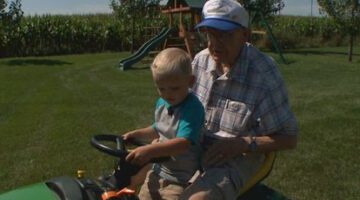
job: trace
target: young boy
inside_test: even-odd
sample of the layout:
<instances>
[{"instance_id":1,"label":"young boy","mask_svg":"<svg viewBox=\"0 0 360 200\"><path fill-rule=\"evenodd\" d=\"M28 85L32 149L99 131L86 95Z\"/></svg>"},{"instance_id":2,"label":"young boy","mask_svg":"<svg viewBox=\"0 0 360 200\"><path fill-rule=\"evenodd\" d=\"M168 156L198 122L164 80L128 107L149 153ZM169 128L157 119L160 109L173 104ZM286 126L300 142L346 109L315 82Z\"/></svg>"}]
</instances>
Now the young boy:
<instances>
[{"instance_id":1,"label":"young boy","mask_svg":"<svg viewBox=\"0 0 360 200\"><path fill-rule=\"evenodd\" d=\"M183 50L176 48L169 48L160 52L154 60L151 67L153 79L160 97L157 103L155 113L155 122L151 126L129 132L124 135L124 140L134 138L151 140L158 139L158 142L136 148L125 159L133 164L143 165L153 158L167 156L171 156L171 160L161 163L153 164L151 169L147 174L146 179L140 190L139 197L141 200L154 199L177 199L187 185L188 182L195 172L199 167L200 145L199 147L200 134L204 121L204 109L201 103L194 94L188 91L193 86L195 78L192 74L191 59L189 55Z\"/></svg>"}]
</instances>

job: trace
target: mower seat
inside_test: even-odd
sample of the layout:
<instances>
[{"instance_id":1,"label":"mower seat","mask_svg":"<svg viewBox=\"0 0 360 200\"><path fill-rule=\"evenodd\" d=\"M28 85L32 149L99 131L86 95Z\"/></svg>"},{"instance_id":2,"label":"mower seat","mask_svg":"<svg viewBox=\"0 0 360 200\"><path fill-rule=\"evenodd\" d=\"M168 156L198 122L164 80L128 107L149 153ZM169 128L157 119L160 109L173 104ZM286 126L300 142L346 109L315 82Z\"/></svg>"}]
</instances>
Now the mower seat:
<instances>
[{"instance_id":1,"label":"mower seat","mask_svg":"<svg viewBox=\"0 0 360 200\"><path fill-rule=\"evenodd\" d=\"M275 152L270 152L265 154L265 158L263 163L262 165L257 172L245 185L239 192L238 198L239 196L239 198L245 193L251 189L256 185L266 178L270 173L274 164L276 155Z\"/></svg>"}]
</instances>

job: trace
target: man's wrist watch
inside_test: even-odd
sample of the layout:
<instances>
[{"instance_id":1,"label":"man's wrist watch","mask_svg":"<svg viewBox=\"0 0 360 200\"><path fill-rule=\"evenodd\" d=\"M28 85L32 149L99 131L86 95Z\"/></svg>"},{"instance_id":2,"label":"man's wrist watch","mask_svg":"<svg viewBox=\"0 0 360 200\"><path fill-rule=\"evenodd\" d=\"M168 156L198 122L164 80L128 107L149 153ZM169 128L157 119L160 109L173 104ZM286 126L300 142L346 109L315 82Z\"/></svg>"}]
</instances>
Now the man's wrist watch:
<instances>
[{"instance_id":1,"label":"man's wrist watch","mask_svg":"<svg viewBox=\"0 0 360 200\"><path fill-rule=\"evenodd\" d=\"M250 145L249 143L249 148L250 152L256 152L258 147L257 148L256 136L251 136L250 139L251 137Z\"/></svg>"}]
</instances>

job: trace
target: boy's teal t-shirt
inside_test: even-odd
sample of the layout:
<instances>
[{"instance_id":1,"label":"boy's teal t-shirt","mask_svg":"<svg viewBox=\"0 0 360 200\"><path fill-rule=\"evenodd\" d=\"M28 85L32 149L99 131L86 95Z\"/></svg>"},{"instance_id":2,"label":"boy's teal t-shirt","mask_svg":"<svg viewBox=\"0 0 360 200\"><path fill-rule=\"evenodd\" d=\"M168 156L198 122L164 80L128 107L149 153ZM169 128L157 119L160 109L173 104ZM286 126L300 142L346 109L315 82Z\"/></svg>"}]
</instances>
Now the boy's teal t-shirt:
<instances>
[{"instance_id":1,"label":"boy's teal t-shirt","mask_svg":"<svg viewBox=\"0 0 360 200\"><path fill-rule=\"evenodd\" d=\"M162 118L161 122L170 120L173 121L178 121L178 123L172 123L172 125L176 127L168 127L167 130L171 129L176 131L176 137L185 138L189 140L194 144L198 144L200 139L201 130L203 126L204 122L205 113L203 105L201 103L194 94L190 93L182 102L176 106L172 106L162 98L157 101L156 108L157 111L161 109L165 109L168 111L162 113ZM155 122L153 125L154 128L159 131L158 123L155 118ZM170 116L169 111L171 114ZM166 118L166 120L163 119Z\"/></svg>"},{"instance_id":2,"label":"boy's teal t-shirt","mask_svg":"<svg viewBox=\"0 0 360 200\"><path fill-rule=\"evenodd\" d=\"M172 106L161 97L157 102L155 113L155 122L153 125L159 135L159 142L164 142L176 138L185 138L190 141L192 144L187 152L172 157L170 161L153 164L153 171L161 177L167 180L183 184L187 184L196 171L200 168L200 158L201 152L200 141L200 137L204 122L205 114L203 105L193 93L189 93L183 102L175 106Z\"/></svg>"}]
</instances>

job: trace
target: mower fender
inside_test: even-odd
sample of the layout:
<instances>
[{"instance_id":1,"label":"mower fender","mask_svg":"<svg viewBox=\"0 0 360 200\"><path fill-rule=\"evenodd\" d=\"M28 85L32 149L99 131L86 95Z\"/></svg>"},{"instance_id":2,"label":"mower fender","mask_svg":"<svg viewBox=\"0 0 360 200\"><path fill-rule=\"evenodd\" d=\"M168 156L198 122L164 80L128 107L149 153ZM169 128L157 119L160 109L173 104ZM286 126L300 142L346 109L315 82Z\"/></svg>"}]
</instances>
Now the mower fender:
<instances>
[{"instance_id":1,"label":"mower fender","mask_svg":"<svg viewBox=\"0 0 360 200\"><path fill-rule=\"evenodd\" d=\"M60 200L60 199L57 194L50 190L46 184L47 183L38 183L32 185L26 186L0 194L0 200L35 200L33 199L40 200Z\"/></svg>"}]
</instances>

